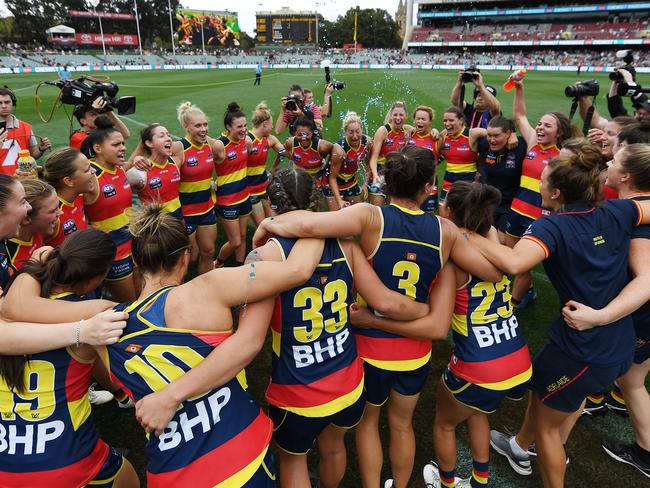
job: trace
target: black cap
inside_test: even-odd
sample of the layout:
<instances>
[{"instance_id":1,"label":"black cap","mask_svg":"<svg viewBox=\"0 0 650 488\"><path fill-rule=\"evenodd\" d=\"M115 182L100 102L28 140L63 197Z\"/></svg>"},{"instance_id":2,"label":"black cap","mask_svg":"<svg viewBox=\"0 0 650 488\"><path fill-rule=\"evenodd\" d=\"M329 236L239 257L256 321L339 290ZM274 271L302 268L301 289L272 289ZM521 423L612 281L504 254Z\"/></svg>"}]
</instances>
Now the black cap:
<instances>
[{"instance_id":1,"label":"black cap","mask_svg":"<svg viewBox=\"0 0 650 488\"><path fill-rule=\"evenodd\" d=\"M87 113L95 110L91 107L86 105L76 105L73 112L73 114L80 122L80 119L85 117Z\"/></svg>"},{"instance_id":2,"label":"black cap","mask_svg":"<svg viewBox=\"0 0 650 488\"><path fill-rule=\"evenodd\" d=\"M633 103L633 107L636 109L642 108L650 112L650 100L646 100L646 101L635 103Z\"/></svg>"}]
</instances>

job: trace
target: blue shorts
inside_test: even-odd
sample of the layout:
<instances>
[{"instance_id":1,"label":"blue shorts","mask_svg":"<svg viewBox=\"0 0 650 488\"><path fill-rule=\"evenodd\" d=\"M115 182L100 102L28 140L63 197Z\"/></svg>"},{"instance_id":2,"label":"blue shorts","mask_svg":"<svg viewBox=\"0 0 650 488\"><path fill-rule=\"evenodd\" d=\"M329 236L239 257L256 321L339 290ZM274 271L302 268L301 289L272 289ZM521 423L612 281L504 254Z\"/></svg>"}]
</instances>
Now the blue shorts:
<instances>
[{"instance_id":1,"label":"blue shorts","mask_svg":"<svg viewBox=\"0 0 650 488\"><path fill-rule=\"evenodd\" d=\"M340 196L343 198L351 198L356 197L361 195L361 187L357 182L355 185L349 188L343 190L339 190ZM327 198L333 198L334 195L329 185L322 187L322 191L323 195Z\"/></svg>"},{"instance_id":2,"label":"blue shorts","mask_svg":"<svg viewBox=\"0 0 650 488\"><path fill-rule=\"evenodd\" d=\"M496 229L501 232L506 233L508 219L511 211L510 208L510 202L505 205L500 205L496 207L493 213L493 224Z\"/></svg>"},{"instance_id":3,"label":"blue shorts","mask_svg":"<svg viewBox=\"0 0 650 488\"><path fill-rule=\"evenodd\" d=\"M368 183L368 190L369 194L381 196L386 197L386 186L384 178L385 170L385 164L378 164L377 170L381 180L377 183Z\"/></svg>"},{"instance_id":4,"label":"blue shorts","mask_svg":"<svg viewBox=\"0 0 650 488\"><path fill-rule=\"evenodd\" d=\"M531 387L543 404L550 408L568 413L572 413L578 410L586 397L594 392L602 391L628 370L632 363L632 358L614 366L598 366L590 365L570 357L555 344L548 341L533 359L533 375L531 381Z\"/></svg>"},{"instance_id":5,"label":"blue shorts","mask_svg":"<svg viewBox=\"0 0 650 488\"><path fill-rule=\"evenodd\" d=\"M633 362L636 364L641 364L650 358L650 338L646 338L637 336Z\"/></svg>"},{"instance_id":6,"label":"blue shorts","mask_svg":"<svg viewBox=\"0 0 650 488\"><path fill-rule=\"evenodd\" d=\"M276 477L277 473L271 448L269 447L263 461L251 478L242 487L251 488L269 488L276 487Z\"/></svg>"},{"instance_id":7,"label":"blue shorts","mask_svg":"<svg viewBox=\"0 0 650 488\"><path fill-rule=\"evenodd\" d=\"M207 226L216 225L217 219L216 219L215 211L212 210L200 215L185 216L184 219L187 234L191 235L196 231L199 226Z\"/></svg>"},{"instance_id":8,"label":"blue shorts","mask_svg":"<svg viewBox=\"0 0 650 488\"><path fill-rule=\"evenodd\" d=\"M420 393L426 382L430 368L430 362L417 369L409 371L391 371L378 368L364 361L364 388L366 392L366 401L371 404L377 406L383 405L388 399L391 389L404 396L412 396Z\"/></svg>"},{"instance_id":9,"label":"blue shorts","mask_svg":"<svg viewBox=\"0 0 650 488\"><path fill-rule=\"evenodd\" d=\"M132 275L134 267L134 263L131 255L130 255L122 259L114 261L111 265L111 267L105 279L111 281L116 281L124 279Z\"/></svg>"},{"instance_id":10,"label":"blue shorts","mask_svg":"<svg viewBox=\"0 0 650 488\"><path fill-rule=\"evenodd\" d=\"M437 193L433 195L429 195L420 207L421 210L427 213L436 213L438 210L438 197Z\"/></svg>"},{"instance_id":11,"label":"blue shorts","mask_svg":"<svg viewBox=\"0 0 650 488\"><path fill-rule=\"evenodd\" d=\"M268 195L265 193L258 195L250 195L249 199L251 204L251 206L255 205L259 203L264 199L268 200Z\"/></svg>"},{"instance_id":12,"label":"blue shorts","mask_svg":"<svg viewBox=\"0 0 650 488\"><path fill-rule=\"evenodd\" d=\"M113 487L114 484L124 464L124 457L113 448L109 448L109 452L106 460L97 475L88 484L88 486L107 488Z\"/></svg>"},{"instance_id":13,"label":"blue shorts","mask_svg":"<svg viewBox=\"0 0 650 488\"><path fill-rule=\"evenodd\" d=\"M473 182L476 177L476 172L471 172L453 173L446 171L443 178L443 183L439 198L439 200L443 206L448 192L451 187L457 181L464 181Z\"/></svg>"},{"instance_id":14,"label":"blue shorts","mask_svg":"<svg viewBox=\"0 0 650 488\"><path fill-rule=\"evenodd\" d=\"M251 202L250 197L245 200L239 203L231 205L223 206L225 205L216 205L215 210L217 215L221 218L228 220L235 220L242 216L249 215L252 211L252 206Z\"/></svg>"},{"instance_id":15,"label":"blue shorts","mask_svg":"<svg viewBox=\"0 0 650 488\"><path fill-rule=\"evenodd\" d=\"M269 416L274 422L274 440L281 449L291 454L299 455L306 454L311 448L319 434L331 424L346 429L352 428L361 420L365 407L365 397L363 393L355 403L332 415L324 417L306 417L269 404Z\"/></svg>"},{"instance_id":16,"label":"blue shorts","mask_svg":"<svg viewBox=\"0 0 650 488\"><path fill-rule=\"evenodd\" d=\"M520 400L524 398L528 390L528 381L506 390L498 390L488 389L472 383L457 376L447 367L442 376L441 380L444 385L458 402L466 406L484 413L493 413L497 409L504 399Z\"/></svg>"},{"instance_id":17,"label":"blue shorts","mask_svg":"<svg viewBox=\"0 0 650 488\"><path fill-rule=\"evenodd\" d=\"M535 220L531 218L518 213L511 209L506 218L505 233L513 237L517 238L521 238L524 234L528 228Z\"/></svg>"}]
</instances>

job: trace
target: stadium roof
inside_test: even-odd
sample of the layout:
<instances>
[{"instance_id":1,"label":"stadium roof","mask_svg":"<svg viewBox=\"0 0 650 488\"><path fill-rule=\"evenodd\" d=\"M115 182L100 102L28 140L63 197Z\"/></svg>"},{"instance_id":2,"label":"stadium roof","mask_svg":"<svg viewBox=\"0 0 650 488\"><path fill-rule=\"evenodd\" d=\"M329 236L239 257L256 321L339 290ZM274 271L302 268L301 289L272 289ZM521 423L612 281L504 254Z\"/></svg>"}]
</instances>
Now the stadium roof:
<instances>
[{"instance_id":1,"label":"stadium roof","mask_svg":"<svg viewBox=\"0 0 650 488\"><path fill-rule=\"evenodd\" d=\"M494 0L417 0L417 4L438 4L442 5L455 4L480 3L494 2ZM515 4L514 0L513 1Z\"/></svg>"},{"instance_id":2,"label":"stadium roof","mask_svg":"<svg viewBox=\"0 0 650 488\"><path fill-rule=\"evenodd\" d=\"M267 15L265 16L272 15L305 15L307 14L312 15L316 15L317 12L312 10L310 11L299 11L293 10L287 7L284 7L279 10L273 11L256 11L256 15Z\"/></svg>"}]
</instances>

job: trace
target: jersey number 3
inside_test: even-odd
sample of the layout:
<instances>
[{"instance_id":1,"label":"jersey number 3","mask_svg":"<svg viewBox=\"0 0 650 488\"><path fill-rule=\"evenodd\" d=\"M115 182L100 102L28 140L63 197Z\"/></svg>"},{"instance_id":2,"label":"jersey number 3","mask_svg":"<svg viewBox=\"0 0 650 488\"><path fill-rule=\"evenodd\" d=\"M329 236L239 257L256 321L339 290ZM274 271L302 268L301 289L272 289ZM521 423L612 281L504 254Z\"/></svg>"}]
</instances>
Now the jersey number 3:
<instances>
[{"instance_id":1,"label":"jersey number 3","mask_svg":"<svg viewBox=\"0 0 650 488\"><path fill-rule=\"evenodd\" d=\"M302 313L303 321L310 322L310 326L299 326L294 328L294 336L299 342L306 343L316 340L322 334L323 328L329 333L336 333L346 325L348 320L347 302L348 292L347 284L341 278L326 284L323 290L313 287L305 287L298 291L294 297L294 308L306 308ZM331 304L332 317L324 319L322 310L325 303Z\"/></svg>"}]
</instances>

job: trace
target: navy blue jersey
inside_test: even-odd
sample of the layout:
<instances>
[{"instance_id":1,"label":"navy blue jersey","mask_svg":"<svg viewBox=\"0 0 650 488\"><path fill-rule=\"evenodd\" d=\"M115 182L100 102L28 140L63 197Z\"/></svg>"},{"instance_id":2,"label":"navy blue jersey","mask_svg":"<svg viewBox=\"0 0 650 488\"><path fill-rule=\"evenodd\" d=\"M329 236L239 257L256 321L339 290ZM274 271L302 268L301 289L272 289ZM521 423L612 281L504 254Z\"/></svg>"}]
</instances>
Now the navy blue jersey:
<instances>
[{"instance_id":1,"label":"navy blue jersey","mask_svg":"<svg viewBox=\"0 0 650 488\"><path fill-rule=\"evenodd\" d=\"M419 302L426 302L432 286L442 266L441 241L441 228L438 218L419 210L415 211L392 204L380 208L382 219L382 229L378 244L370 259L373 269L386 287ZM363 360L378 368L394 371L412 371L426 364L429 360L431 351L431 341L409 338L376 329L355 329L358 353Z\"/></svg>"},{"instance_id":2,"label":"navy blue jersey","mask_svg":"<svg viewBox=\"0 0 650 488\"><path fill-rule=\"evenodd\" d=\"M567 205L563 211L535 221L527 231L523 238L533 240L545 250L546 258L543 263L547 275L558 293L561 305L572 299L596 309L603 308L616 297L629 281L628 261L630 241L633 229L639 224L642 214L637 203L631 200L609 200L596 207L583 203ZM549 329L550 340L571 357L598 366L613 366L631 358L635 345L635 337L631 317L627 317L606 326L598 327L585 331L577 331L566 324L561 315Z\"/></svg>"},{"instance_id":3,"label":"navy blue jersey","mask_svg":"<svg viewBox=\"0 0 650 488\"><path fill-rule=\"evenodd\" d=\"M11 278L15 273L15 269L12 263L10 258L10 254L7 248L7 240L0 240L0 287L3 291L6 288Z\"/></svg>"},{"instance_id":4,"label":"navy blue jersey","mask_svg":"<svg viewBox=\"0 0 650 488\"><path fill-rule=\"evenodd\" d=\"M513 149L504 148L500 153L493 152L489 147L487 136L479 139L477 147L477 161L482 183L486 183L499 189L502 196L500 206L509 208L516 193L519 188L521 178L523 162L527 152L527 145L525 139L519 135L518 139L519 143L517 147Z\"/></svg>"},{"instance_id":5,"label":"navy blue jersey","mask_svg":"<svg viewBox=\"0 0 650 488\"><path fill-rule=\"evenodd\" d=\"M363 393L363 368L357 353L354 339L348 319L348 306L352 302L353 276L345 255L337 239L326 239L320 261L311 277L303 284L281 293L277 296L271 325L273 341L273 361L271 381L266 393L266 399L270 404L306 417L324 417L334 414L355 403ZM285 257L289 255L297 239L273 238Z\"/></svg>"},{"instance_id":6,"label":"navy blue jersey","mask_svg":"<svg viewBox=\"0 0 650 488\"><path fill-rule=\"evenodd\" d=\"M650 302L643 305L636 311L632 315L637 337L646 339L650 339ZM635 239L639 238L650 239L650 225L641 225L633 230L632 234L632 238ZM631 198L637 201L650 200L650 196L645 195L643 196L635 196Z\"/></svg>"}]
</instances>

